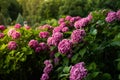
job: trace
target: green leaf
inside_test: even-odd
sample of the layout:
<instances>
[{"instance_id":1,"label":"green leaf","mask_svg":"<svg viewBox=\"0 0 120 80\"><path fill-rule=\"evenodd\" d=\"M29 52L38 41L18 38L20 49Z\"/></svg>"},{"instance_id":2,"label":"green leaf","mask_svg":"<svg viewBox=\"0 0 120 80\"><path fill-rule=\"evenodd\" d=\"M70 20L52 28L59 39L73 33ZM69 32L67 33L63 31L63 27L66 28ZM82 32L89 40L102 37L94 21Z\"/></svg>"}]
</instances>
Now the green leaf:
<instances>
[{"instance_id":1,"label":"green leaf","mask_svg":"<svg viewBox=\"0 0 120 80\"><path fill-rule=\"evenodd\" d=\"M60 77L68 77L70 75L68 74L62 74L58 77L62 78Z\"/></svg>"},{"instance_id":2,"label":"green leaf","mask_svg":"<svg viewBox=\"0 0 120 80\"><path fill-rule=\"evenodd\" d=\"M71 60L73 64L74 63L75 63L77 59L79 54L75 54L72 58Z\"/></svg>"},{"instance_id":3,"label":"green leaf","mask_svg":"<svg viewBox=\"0 0 120 80\"><path fill-rule=\"evenodd\" d=\"M65 66L63 70L64 73L69 73L71 66L70 67L66 66Z\"/></svg>"},{"instance_id":4,"label":"green leaf","mask_svg":"<svg viewBox=\"0 0 120 80\"><path fill-rule=\"evenodd\" d=\"M120 41L115 41L109 44L112 46L120 46Z\"/></svg>"},{"instance_id":5,"label":"green leaf","mask_svg":"<svg viewBox=\"0 0 120 80\"><path fill-rule=\"evenodd\" d=\"M97 29L92 29L90 33L92 34L90 35L96 35L97 33Z\"/></svg>"},{"instance_id":6,"label":"green leaf","mask_svg":"<svg viewBox=\"0 0 120 80\"><path fill-rule=\"evenodd\" d=\"M81 56L82 58L86 52L86 48L84 48L80 50L79 53Z\"/></svg>"},{"instance_id":7,"label":"green leaf","mask_svg":"<svg viewBox=\"0 0 120 80\"><path fill-rule=\"evenodd\" d=\"M120 61L117 65L117 68L120 72Z\"/></svg>"},{"instance_id":8,"label":"green leaf","mask_svg":"<svg viewBox=\"0 0 120 80\"><path fill-rule=\"evenodd\" d=\"M104 73L103 76L104 80L110 80L111 79L111 75L108 73Z\"/></svg>"},{"instance_id":9,"label":"green leaf","mask_svg":"<svg viewBox=\"0 0 120 80\"><path fill-rule=\"evenodd\" d=\"M58 51L58 53L55 53L55 56L56 58L60 56L61 55Z\"/></svg>"},{"instance_id":10,"label":"green leaf","mask_svg":"<svg viewBox=\"0 0 120 80\"><path fill-rule=\"evenodd\" d=\"M22 51L27 52L27 48L26 47L22 47Z\"/></svg>"},{"instance_id":11,"label":"green leaf","mask_svg":"<svg viewBox=\"0 0 120 80\"><path fill-rule=\"evenodd\" d=\"M93 79L94 78L98 76L100 72L93 72L92 75Z\"/></svg>"},{"instance_id":12,"label":"green leaf","mask_svg":"<svg viewBox=\"0 0 120 80\"><path fill-rule=\"evenodd\" d=\"M120 33L118 33L113 40L116 41L120 41Z\"/></svg>"},{"instance_id":13,"label":"green leaf","mask_svg":"<svg viewBox=\"0 0 120 80\"><path fill-rule=\"evenodd\" d=\"M7 45L3 44L0 48L0 50L4 50L5 49Z\"/></svg>"},{"instance_id":14,"label":"green leaf","mask_svg":"<svg viewBox=\"0 0 120 80\"><path fill-rule=\"evenodd\" d=\"M89 65L88 70L90 71L91 70L95 70L96 68L96 64L97 63L93 62Z\"/></svg>"}]
</instances>

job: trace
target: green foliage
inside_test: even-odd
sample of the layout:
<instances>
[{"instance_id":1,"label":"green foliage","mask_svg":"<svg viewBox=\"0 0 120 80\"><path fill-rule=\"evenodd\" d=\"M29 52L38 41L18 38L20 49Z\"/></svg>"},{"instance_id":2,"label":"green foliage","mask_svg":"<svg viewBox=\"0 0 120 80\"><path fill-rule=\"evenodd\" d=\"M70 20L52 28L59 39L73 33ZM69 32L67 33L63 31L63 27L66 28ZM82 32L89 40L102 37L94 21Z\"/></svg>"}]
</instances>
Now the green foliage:
<instances>
[{"instance_id":1,"label":"green foliage","mask_svg":"<svg viewBox=\"0 0 120 80\"><path fill-rule=\"evenodd\" d=\"M24 20L21 14L19 13L16 21L16 25L18 23L22 25L23 27Z\"/></svg>"}]
</instances>

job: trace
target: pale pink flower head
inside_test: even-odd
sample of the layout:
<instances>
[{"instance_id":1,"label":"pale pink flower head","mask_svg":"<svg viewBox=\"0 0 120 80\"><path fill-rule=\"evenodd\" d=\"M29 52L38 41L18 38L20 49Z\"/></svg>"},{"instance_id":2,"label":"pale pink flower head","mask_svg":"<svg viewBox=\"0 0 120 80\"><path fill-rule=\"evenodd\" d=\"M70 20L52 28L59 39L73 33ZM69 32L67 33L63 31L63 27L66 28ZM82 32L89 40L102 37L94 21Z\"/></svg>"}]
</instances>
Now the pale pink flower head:
<instances>
[{"instance_id":1,"label":"pale pink flower head","mask_svg":"<svg viewBox=\"0 0 120 80\"><path fill-rule=\"evenodd\" d=\"M120 10L118 10L116 14L117 15L117 19L120 20Z\"/></svg>"},{"instance_id":2,"label":"pale pink flower head","mask_svg":"<svg viewBox=\"0 0 120 80\"><path fill-rule=\"evenodd\" d=\"M63 39L58 45L58 50L61 54L65 54L70 53L70 52L72 49L72 42L71 41L67 39Z\"/></svg>"},{"instance_id":3,"label":"pale pink flower head","mask_svg":"<svg viewBox=\"0 0 120 80\"><path fill-rule=\"evenodd\" d=\"M106 22L110 23L116 20L117 20L116 12L111 11L111 12L108 13L106 18L105 19Z\"/></svg>"},{"instance_id":4,"label":"pale pink flower head","mask_svg":"<svg viewBox=\"0 0 120 80\"><path fill-rule=\"evenodd\" d=\"M39 46L39 44L37 40L32 39L32 40L29 41L28 45L29 47L34 49Z\"/></svg>"},{"instance_id":5,"label":"pale pink flower head","mask_svg":"<svg viewBox=\"0 0 120 80\"><path fill-rule=\"evenodd\" d=\"M0 30L3 31L5 30L5 26L4 25L0 25Z\"/></svg>"},{"instance_id":6,"label":"pale pink flower head","mask_svg":"<svg viewBox=\"0 0 120 80\"><path fill-rule=\"evenodd\" d=\"M14 31L11 35L12 39L17 39L21 37L21 33L16 31Z\"/></svg>"},{"instance_id":7,"label":"pale pink flower head","mask_svg":"<svg viewBox=\"0 0 120 80\"><path fill-rule=\"evenodd\" d=\"M92 21L92 17L93 18L91 13L86 17L90 23L91 19Z\"/></svg>"},{"instance_id":8,"label":"pale pink flower head","mask_svg":"<svg viewBox=\"0 0 120 80\"><path fill-rule=\"evenodd\" d=\"M43 31L45 32L40 32L39 35L40 38L48 38L49 36L49 32L47 32Z\"/></svg>"},{"instance_id":9,"label":"pale pink flower head","mask_svg":"<svg viewBox=\"0 0 120 80\"><path fill-rule=\"evenodd\" d=\"M14 28L19 29L21 28L21 24L15 24Z\"/></svg>"},{"instance_id":10,"label":"pale pink flower head","mask_svg":"<svg viewBox=\"0 0 120 80\"><path fill-rule=\"evenodd\" d=\"M71 67L70 74L70 78L69 76L70 80L81 80L87 76L87 69L85 67L85 63L83 62L79 62L81 63L78 63Z\"/></svg>"},{"instance_id":11,"label":"pale pink flower head","mask_svg":"<svg viewBox=\"0 0 120 80\"><path fill-rule=\"evenodd\" d=\"M15 41L11 41L7 44L9 45L7 46L9 50L15 50L17 47L18 46L16 42Z\"/></svg>"},{"instance_id":12,"label":"pale pink flower head","mask_svg":"<svg viewBox=\"0 0 120 80\"><path fill-rule=\"evenodd\" d=\"M43 72L48 74L52 71L53 67L54 66L50 63L51 64L46 65L43 71Z\"/></svg>"},{"instance_id":13,"label":"pale pink flower head","mask_svg":"<svg viewBox=\"0 0 120 80\"><path fill-rule=\"evenodd\" d=\"M0 33L0 39L4 37L5 35L2 33Z\"/></svg>"},{"instance_id":14,"label":"pale pink flower head","mask_svg":"<svg viewBox=\"0 0 120 80\"><path fill-rule=\"evenodd\" d=\"M46 73L42 74L42 77L39 79L42 80L49 80L49 75Z\"/></svg>"},{"instance_id":15,"label":"pale pink flower head","mask_svg":"<svg viewBox=\"0 0 120 80\"><path fill-rule=\"evenodd\" d=\"M13 32L17 32L16 31L15 29L10 29L7 34L9 36L11 36Z\"/></svg>"},{"instance_id":16,"label":"pale pink flower head","mask_svg":"<svg viewBox=\"0 0 120 80\"><path fill-rule=\"evenodd\" d=\"M53 37L49 37L47 40L48 47L49 46L57 46L61 40L61 39Z\"/></svg>"}]
</instances>

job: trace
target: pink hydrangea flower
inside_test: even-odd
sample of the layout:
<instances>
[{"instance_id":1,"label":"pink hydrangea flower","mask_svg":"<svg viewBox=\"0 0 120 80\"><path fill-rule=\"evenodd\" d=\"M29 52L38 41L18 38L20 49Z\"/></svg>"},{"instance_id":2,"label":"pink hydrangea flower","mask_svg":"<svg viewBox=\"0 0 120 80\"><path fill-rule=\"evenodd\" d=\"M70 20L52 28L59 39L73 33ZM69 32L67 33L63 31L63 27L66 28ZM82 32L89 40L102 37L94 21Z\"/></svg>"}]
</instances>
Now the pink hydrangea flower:
<instances>
[{"instance_id":1,"label":"pink hydrangea flower","mask_svg":"<svg viewBox=\"0 0 120 80\"><path fill-rule=\"evenodd\" d=\"M34 40L30 40L28 44L29 47L34 49L39 46L39 45L38 41L33 39Z\"/></svg>"},{"instance_id":2,"label":"pink hydrangea flower","mask_svg":"<svg viewBox=\"0 0 120 80\"><path fill-rule=\"evenodd\" d=\"M52 71L53 67L54 66L50 63L51 64L46 65L43 71L43 72L48 74Z\"/></svg>"},{"instance_id":3,"label":"pink hydrangea flower","mask_svg":"<svg viewBox=\"0 0 120 80\"><path fill-rule=\"evenodd\" d=\"M68 15L69 16L66 16L65 20L70 21L70 20L72 17Z\"/></svg>"},{"instance_id":4,"label":"pink hydrangea flower","mask_svg":"<svg viewBox=\"0 0 120 80\"><path fill-rule=\"evenodd\" d=\"M47 73L43 73L45 74L42 74L42 76L40 80L49 80L49 75Z\"/></svg>"},{"instance_id":5,"label":"pink hydrangea flower","mask_svg":"<svg viewBox=\"0 0 120 80\"><path fill-rule=\"evenodd\" d=\"M9 36L11 36L13 32L17 32L16 31L15 29L10 29L7 34Z\"/></svg>"},{"instance_id":6,"label":"pink hydrangea flower","mask_svg":"<svg viewBox=\"0 0 120 80\"><path fill-rule=\"evenodd\" d=\"M21 28L21 24L15 24L14 28L19 29Z\"/></svg>"},{"instance_id":7,"label":"pink hydrangea flower","mask_svg":"<svg viewBox=\"0 0 120 80\"><path fill-rule=\"evenodd\" d=\"M40 29L44 30L48 30L48 31L53 29L53 27L47 24L46 24L40 27L42 28Z\"/></svg>"},{"instance_id":8,"label":"pink hydrangea flower","mask_svg":"<svg viewBox=\"0 0 120 80\"><path fill-rule=\"evenodd\" d=\"M56 27L53 29L53 33L60 32L61 32L62 28L63 27L58 27L60 26Z\"/></svg>"},{"instance_id":9,"label":"pink hydrangea flower","mask_svg":"<svg viewBox=\"0 0 120 80\"><path fill-rule=\"evenodd\" d=\"M116 14L118 19L119 21L120 19L120 10L118 10Z\"/></svg>"},{"instance_id":10,"label":"pink hydrangea flower","mask_svg":"<svg viewBox=\"0 0 120 80\"><path fill-rule=\"evenodd\" d=\"M30 26L25 26L25 29L28 30L30 29Z\"/></svg>"},{"instance_id":11,"label":"pink hydrangea flower","mask_svg":"<svg viewBox=\"0 0 120 80\"><path fill-rule=\"evenodd\" d=\"M65 20L64 18L60 18L58 22L58 24L60 24L66 21Z\"/></svg>"},{"instance_id":12,"label":"pink hydrangea flower","mask_svg":"<svg viewBox=\"0 0 120 80\"><path fill-rule=\"evenodd\" d=\"M88 18L83 18L79 20L74 23L75 28L78 29L85 27L89 22Z\"/></svg>"},{"instance_id":13,"label":"pink hydrangea flower","mask_svg":"<svg viewBox=\"0 0 120 80\"><path fill-rule=\"evenodd\" d=\"M61 40L63 38L63 34L60 32L55 32L57 33L53 33L52 36L53 37Z\"/></svg>"},{"instance_id":14,"label":"pink hydrangea flower","mask_svg":"<svg viewBox=\"0 0 120 80\"><path fill-rule=\"evenodd\" d=\"M62 32L66 32L70 30L69 29L68 27L64 27L62 30Z\"/></svg>"},{"instance_id":15,"label":"pink hydrangea flower","mask_svg":"<svg viewBox=\"0 0 120 80\"><path fill-rule=\"evenodd\" d=\"M86 31L82 30L76 29L78 30L74 30L71 35L71 39L72 43L78 43L82 41L84 36L85 36L85 32Z\"/></svg>"},{"instance_id":16,"label":"pink hydrangea flower","mask_svg":"<svg viewBox=\"0 0 120 80\"><path fill-rule=\"evenodd\" d=\"M116 20L117 20L116 12L111 11L111 12L108 13L106 18L105 19L106 22L110 23Z\"/></svg>"},{"instance_id":17,"label":"pink hydrangea flower","mask_svg":"<svg viewBox=\"0 0 120 80\"><path fill-rule=\"evenodd\" d=\"M36 53L38 53L43 50L42 49L41 47L36 47L35 50Z\"/></svg>"},{"instance_id":18,"label":"pink hydrangea flower","mask_svg":"<svg viewBox=\"0 0 120 80\"><path fill-rule=\"evenodd\" d=\"M11 35L12 39L16 39L20 38L21 35L22 34L16 31L14 31Z\"/></svg>"},{"instance_id":19,"label":"pink hydrangea flower","mask_svg":"<svg viewBox=\"0 0 120 80\"><path fill-rule=\"evenodd\" d=\"M4 34L2 33L0 33L0 39L4 37Z\"/></svg>"},{"instance_id":20,"label":"pink hydrangea flower","mask_svg":"<svg viewBox=\"0 0 120 80\"><path fill-rule=\"evenodd\" d=\"M70 78L69 76L70 80L81 80L86 77L87 73L87 69L85 67L85 63L83 62L79 62L81 63L78 63L71 67L70 74Z\"/></svg>"},{"instance_id":21,"label":"pink hydrangea flower","mask_svg":"<svg viewBox=\"0 0 120 80\"><path fill-rule=\"evenodd\" d=\"M71 41L67 39L63 39L58 45L58 50L61 54L65 54L69 53L72 49L72 42Z\"/></svg>"},{"instance_id":22,"label":"pink hydrangea flower","mask_svg":"<svg viewBox=\"0 0 120 80\"><path fill-rule=\"evenodd\" d=\"M52 37L49 37L47 40L47 44L50 46L57 46L59 44L60 40L60 39Z\"/></svg>"},{"instance_id":23,"label":"pink hydrangea flower","mask_svg":"<svg viewBox=\"0 0 120 80\"><path fill-rule=\"evenodd\" d=\"M40 32L39 35L40 38L48 38L49 36L49 32Z\"/></svg>"},{"instance_id":24,"label":"pink hydrangea flower","mask_svg":"<svg viewBox=\"0 0 120 80\"><path fill-rule=\"evenodd\" d=\"M45 60L44 63L46 66L52 62L49 60Z\"/></svg>"},{"instance_id":25,"label":"pink hydrangea flower","mask_svg":"<svg viewBox=\"0 0 120 80\"><path fill-rule=\"evenodd\" d=\"M9 50L15 50L17 47L18 46L16 42L15 41L11 41L7 44L9 45L7 46Z\"/></svg>"},{"instance_id":26,"label":"pink hydrangea flower","mask_svg":"<svg viewBox=\"0 0 120 80\"><path fill-rule=\"evenodd\" d=\"M5 26L4 25L0 25L0 30L3 31L5 30Z\"/></svg>"},{"instance_id":27,"label":"pink hydrangea flower","mask_svg":"<svg viewBox=\"0 0 120 80\"><path fill-rule=\"evenodd\" d=\"M93 18L91 13L86 17L90 23L91 19L92 21L92 17Z\"/></svg>"},{"instance_id":28,"label":"pink hydrangea flower","mask_svg":"<svg viewBox=\"0 0 120 80\"><path fill-rule=\"evenodd\" d=\"M48 45L46 43L42 42L40 44L39 42L39 46L43 49L41 50L48 50Z\"/></svg>"}]
</instances>

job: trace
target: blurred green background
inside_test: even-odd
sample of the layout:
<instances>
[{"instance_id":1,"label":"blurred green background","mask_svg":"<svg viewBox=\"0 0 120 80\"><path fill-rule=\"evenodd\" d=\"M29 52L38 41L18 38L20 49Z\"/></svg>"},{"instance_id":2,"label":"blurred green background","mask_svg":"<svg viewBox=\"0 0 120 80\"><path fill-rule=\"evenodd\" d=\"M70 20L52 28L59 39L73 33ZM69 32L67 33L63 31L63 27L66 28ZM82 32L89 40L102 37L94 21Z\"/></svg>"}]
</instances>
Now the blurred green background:
<instances>
[{"instance_id":1,"label":"blurred green background","mask_svg":"<svg viewBox=\"0 0 120 80\"><path fill-rule=\"evenodd\" d=\"M102 9L110 9L115 11L119 9L120 7L120 0L0 0L0 24L9 25L11 25L19 22L19 20L24 20L28 21L29 25L34 26L38 26L39 24L43 24L47 23L47 20L49 23L49 20L57 19L66 15L77 16L85 16L91 11Z\"/></svg>"}]
</instances>

